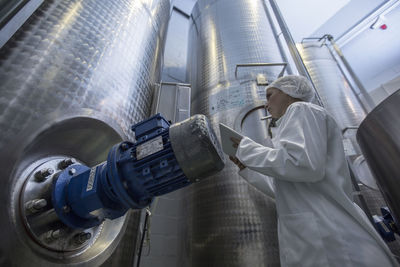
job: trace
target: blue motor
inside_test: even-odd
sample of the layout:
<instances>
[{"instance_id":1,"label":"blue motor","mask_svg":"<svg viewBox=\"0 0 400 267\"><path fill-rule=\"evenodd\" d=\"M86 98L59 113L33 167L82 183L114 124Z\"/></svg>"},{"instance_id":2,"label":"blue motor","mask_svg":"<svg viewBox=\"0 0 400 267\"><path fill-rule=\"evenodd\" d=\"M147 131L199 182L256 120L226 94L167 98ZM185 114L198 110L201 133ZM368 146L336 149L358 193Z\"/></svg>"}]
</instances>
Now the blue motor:
<instances>
[{"instance_id":1,"label":"blue motor","mask_svg":"<svg viewBox=\"0 0 400 267\"><path fill-rule=\"evenodd\" d=\"M388 242L391 242L396 240L395 233L400 234L399 228L397 226L395 220L392 215L391 212L388 207L382 207L380 208L382 216L374 215L373 218L375 225L376 228L380 234L383 239Z\"/></svg>"},{"instance_id":2,"label":"blue motor","mask_svg":"<svg viewBox=\"0 0 400 267\"><path fill-rule=\"evenodd\" d=\"M107 161L91 168L80 164L73 164L60 173L53 185L52 197L53 205L57 214L63 223L72 228L89 228L100 224L105 218L112 219L121 217L130 209L141 209L149 205L155 196L159 196L174 191L211 175L223 169L224 165L224 157L217 139L207 118L203 115L196 115L184 121L171 126L161 115L158 114L133 126L132 129L135 133L136 142L123 142L114 146L109 152Z\"/></svg>"}]
</instances>

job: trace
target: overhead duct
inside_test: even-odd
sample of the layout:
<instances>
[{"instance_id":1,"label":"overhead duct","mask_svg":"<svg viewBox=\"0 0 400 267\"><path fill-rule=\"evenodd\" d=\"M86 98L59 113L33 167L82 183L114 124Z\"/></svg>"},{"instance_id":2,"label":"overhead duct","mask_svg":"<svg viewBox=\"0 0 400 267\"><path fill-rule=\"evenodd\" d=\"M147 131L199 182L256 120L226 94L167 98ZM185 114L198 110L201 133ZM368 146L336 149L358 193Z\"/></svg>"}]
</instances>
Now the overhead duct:
<instances>
[{"instance_id":1,"label":"overhead duct","mask_svg":"<svg viewBox=\"0 0 400 267\"><path fill-rule=\"evenodd\" d=\"M107 221L100 226L89 229L73 243L52 219L52 211L41 206L46 202L24 203L20 194L22 187L27 194L35 192L35 182L24 182L34 171L38 183L45 181L51 167L64 168L63 164L52 164L65 158L65 165L73 159L92 166L103 161L112 145L123 139L132 139L131 125L142 120L150 115L151 99L154 83L159 82L161 61L164 44L164 37L168 23L170 8L169 0L106 1L88 0L75 0L71 1L56 0L43 3L0 51L0 126L2 130L0 137L1 186L0 224L2 241L0 245L0 265L17 266L48 266L63 264L78 266L98 266L108 259L107 265L132 265L139 219L137 214L112 221ZM35 212L37 207L47 216L30 216L36 220L26 223L25 212Z\"/></svg>"}]
</instances>

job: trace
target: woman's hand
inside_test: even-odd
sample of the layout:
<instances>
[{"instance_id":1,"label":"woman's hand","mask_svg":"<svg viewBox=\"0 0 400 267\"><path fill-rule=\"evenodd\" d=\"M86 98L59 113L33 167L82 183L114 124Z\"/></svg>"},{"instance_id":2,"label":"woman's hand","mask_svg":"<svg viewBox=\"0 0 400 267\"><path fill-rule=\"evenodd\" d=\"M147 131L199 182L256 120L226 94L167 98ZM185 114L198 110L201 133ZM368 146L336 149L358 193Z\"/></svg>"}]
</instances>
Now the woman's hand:
<instances>
[{"instance_id":1,"label":"woman's hand","mask_svg":"<svg viewBox=\"0 0 400 267\"><path fill-rule=\"evenodd\" d=\"M241 163L236 157L229 156L229 158L234 164L238 166L240 170L242 170L246 168L246 166Z\"/></svg>"}]
</instances>

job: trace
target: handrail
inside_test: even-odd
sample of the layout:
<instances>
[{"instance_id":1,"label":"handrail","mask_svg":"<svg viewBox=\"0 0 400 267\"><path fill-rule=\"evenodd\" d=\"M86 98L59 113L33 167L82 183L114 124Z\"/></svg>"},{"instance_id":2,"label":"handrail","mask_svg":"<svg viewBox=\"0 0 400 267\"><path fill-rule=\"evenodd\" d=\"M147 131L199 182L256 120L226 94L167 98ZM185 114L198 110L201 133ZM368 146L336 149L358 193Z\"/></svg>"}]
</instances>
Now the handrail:
<instances>
[{"instance_id":1,"label":"handrail","mask_svg":"<svg viewBox=\"0 0 400 267\"><path fill-rule=\"evenodd\" d=\"M246 63L236 64L235 71L235 79L237 79L237 72L239 67L251 67L268 66L283 66L283 68L281 72L279 73L278 77L282 77L287 66L287 63L285 62L281 62L283 63Z\"/></svg>"}]
</instances>

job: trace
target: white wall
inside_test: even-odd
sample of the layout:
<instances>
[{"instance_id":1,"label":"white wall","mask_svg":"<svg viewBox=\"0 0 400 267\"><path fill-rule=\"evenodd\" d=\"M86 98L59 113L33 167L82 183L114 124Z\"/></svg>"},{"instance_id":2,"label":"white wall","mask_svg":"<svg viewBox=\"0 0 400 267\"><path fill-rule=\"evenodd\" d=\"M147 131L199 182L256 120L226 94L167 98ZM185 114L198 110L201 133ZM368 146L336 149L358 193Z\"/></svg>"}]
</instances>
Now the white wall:
<instances>
[{"instance_id":1,"label":"white wall","mask_svg":"<svg viewBox=\"0 0 400 267\"><path fill-rule=\"evenodd\" d=\"M377 29L370 29L368 25L348 42L340 47L344 55L359 78L366 89L377 102L382 101L381 97L387 94L383 90L381 85L387 83L400 77L400 5L399 5L385 15L387 27L389 27L385 30ZM300 42L303 37L320 37L326 34L330 34L336 38L340 37L354 26L359 24L363 19L383 4L396 1L390 0L362 0L340 1L332 1L302 0L298 1L282 0L276 0L292 34L296 42Z\"/></svg>"},{"instance_id":2,"label":"white wall","mask_svg":"<svg viewBox=\"0 0 400 267\"><path fill-rule=\"evenodd\" d=\"M370 13L379 6L388 1L386 0L351 0L344 6L333 16L324 23L320 25L318 29L312 34L315 36L321 36L327 33L331 35L336 39L340 37L349 29L360 22L364 17Z\"/></svg>"},{"instance_id":3,"label":"white wall","mask_svg":"<svg viewBox=\"0 0 400 267\"><path fill-rule=\"evenodd\" d=\"M368 28L341 48L345 56L353 68L368 92L371 91L383 84L397 77L400 77L400 5L386 15L385 14L387 27L386 30Z\"/></svg>"},{"instance_id":4,"label":"white wall","mask_svg":"<svg viewBox=\"0 0 400 267\"><path fill-rule=\"evenodd\" d=\"M300 42L302 38L311 36L321 25L325 23L347 4L351 1L349 0L303 0L299 1L287 0L276 0L276 2L291 32L292 36L296 42Z\"/></svg>"}]
</instances>

